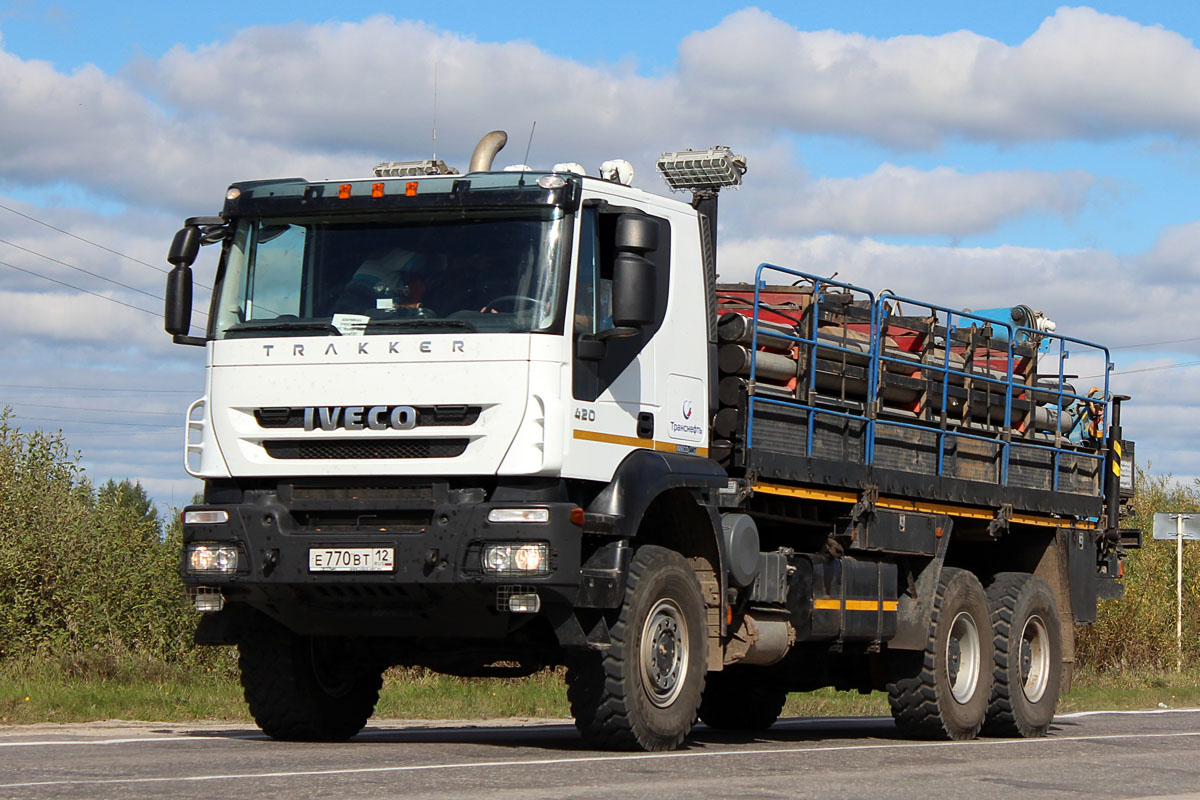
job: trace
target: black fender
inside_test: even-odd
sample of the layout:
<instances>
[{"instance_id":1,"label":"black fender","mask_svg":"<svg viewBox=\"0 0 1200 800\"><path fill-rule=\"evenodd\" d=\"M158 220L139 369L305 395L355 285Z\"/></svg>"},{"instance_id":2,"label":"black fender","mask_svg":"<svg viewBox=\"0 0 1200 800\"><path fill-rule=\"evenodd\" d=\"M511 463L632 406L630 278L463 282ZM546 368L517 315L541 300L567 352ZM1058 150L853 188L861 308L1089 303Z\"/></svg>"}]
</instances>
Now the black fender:
<instances>
[{"instance_id":1,"label":"black fender","mask_svg":"<svg viewBox=\"0 0 1200 800\"><path fill-rule=\"evenodd\" d=\"M579 606L598 608L615 608L623 595L629 556L626 540L635 540L644 516L656 499L666 492L677 489L690 489L698 507L708 518L708 532L695 531L694 535L708 535L715 546L718 562L715 566L720 587L720 597L724 597L726 583L724 566L726 561L719 513L713 503L707 502L703 493L726 487L729 479L724 468L713 460L703 457L638 449L625 458L618 467L612 480L586 508L586 513L604 518L611 526L612 543L604 545L582 566L583 586Z\"/></svg>"},{"instance_id":2,"label":"black fender","mask_svg":"<svg viewBox=\"0 0 1200 800\"><path fill-rule=\"evenodd\" d=\"M898 602L898 622L896 636L887 642L888 648L894 650L923 650L927 644L932 623L933 600L945 559L953 527L953 519L942 515L935 524L944 531L937 541L934 554L921 571L915 582L915 595L902 593Z\"/></svg>"},{"instance_id":3,"label":"black fender","mask_svg":"<svg viewBox=\"0 0 1200 800\"><path fill-rule=\"evenodd\" d=\"M618 465L612 480L594 499L585 511L602 514L612 519L613 535L623 538L634 538L643 516L653 501L665 491L678 488L701 489L718 489L726 486L729 479L725 469L714 460L703 457L641 449L631 453Z\"/></svg>"}]
</instances>

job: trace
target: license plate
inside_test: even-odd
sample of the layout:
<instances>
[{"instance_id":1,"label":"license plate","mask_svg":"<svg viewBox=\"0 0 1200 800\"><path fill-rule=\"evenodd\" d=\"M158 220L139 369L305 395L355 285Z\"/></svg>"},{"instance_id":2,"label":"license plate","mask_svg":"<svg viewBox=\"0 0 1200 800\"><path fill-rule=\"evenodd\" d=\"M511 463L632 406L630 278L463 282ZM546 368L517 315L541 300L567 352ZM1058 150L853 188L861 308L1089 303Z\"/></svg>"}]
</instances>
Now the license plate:
<instances>
[{"instance_id":1,"label":"license plate","mask_svg":"<svg viewBox=\"0 0 1200 800\"><path fill-rule=\"evenodd\" d=\"M329 547L325 548L309 548L309 572L390 572L394 570L394 548L338 548Z\"/></svg>"}]
</instances>

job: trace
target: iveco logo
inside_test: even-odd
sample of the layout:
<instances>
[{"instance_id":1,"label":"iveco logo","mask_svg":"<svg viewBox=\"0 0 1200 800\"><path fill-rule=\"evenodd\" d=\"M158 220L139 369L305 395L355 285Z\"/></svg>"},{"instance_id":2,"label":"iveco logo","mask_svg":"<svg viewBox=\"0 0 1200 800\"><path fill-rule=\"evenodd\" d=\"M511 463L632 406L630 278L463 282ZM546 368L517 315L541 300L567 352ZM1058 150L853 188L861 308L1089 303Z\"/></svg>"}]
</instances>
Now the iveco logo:
<instances>
[{"instance_id":1,"label":"iveco logo","mask_svg":"<svg viewBox=\"0 0 1200 800\"><path fill-rule=\"evenodd\" d=\"M412 406L376 406L372 407L353 406L349 407L320 407L304 409L304 429L311 432L319 428L328 431L343 428L347 430L384 430L389 429L404 430L413 428L417 421L417 412Z\"/></svg>"}]
</instances>

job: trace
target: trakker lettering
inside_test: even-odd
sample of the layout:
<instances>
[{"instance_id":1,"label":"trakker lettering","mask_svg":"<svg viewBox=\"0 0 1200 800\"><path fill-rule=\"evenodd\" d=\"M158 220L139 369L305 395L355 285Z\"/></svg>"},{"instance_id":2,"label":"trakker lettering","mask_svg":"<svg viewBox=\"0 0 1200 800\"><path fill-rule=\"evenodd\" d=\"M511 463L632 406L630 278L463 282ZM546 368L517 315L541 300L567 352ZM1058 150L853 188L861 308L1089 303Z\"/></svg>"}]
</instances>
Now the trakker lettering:
<instances>
[{"instance_id":1,"label":"trakker lettering","mask_svg":"<svg viewBox=\"0 0 1200 800\"><path fill-rule=\"evenodd\" d=\"M343 428L347 430L385 430L389 429L406 430L415 427L417 419L417 412L412 406L374 406L326 407L304 408L304 429L311 432L319 428L328 431Z\"/></svg>"}]
</instances>

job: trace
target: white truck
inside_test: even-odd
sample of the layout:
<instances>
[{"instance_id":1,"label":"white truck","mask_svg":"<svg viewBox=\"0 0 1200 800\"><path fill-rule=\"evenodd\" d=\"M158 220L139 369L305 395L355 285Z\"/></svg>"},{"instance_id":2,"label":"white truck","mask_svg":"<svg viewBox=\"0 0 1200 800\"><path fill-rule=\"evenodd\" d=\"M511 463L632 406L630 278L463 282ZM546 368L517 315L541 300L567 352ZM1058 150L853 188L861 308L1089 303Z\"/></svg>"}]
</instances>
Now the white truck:
<instances>
[{"instance_id":1,"label":"white truck","mask_svg":"<svg viewBox=\"0 0 1200 800\"><path fill-rule=\"evenodd\" d=\"M564 664L572 713L584 738L597 746L657 750L679 747L698 718L713 727L763 729L778 718L788 692L822 687L888 691L900 730L922 738L1044 734L1074 663L1074 623L1093 619L1097 597L1118 594L1121 549L1140 540L1119 523L1130 489L1132 446L1121 441L1120 402L1104 385L1084 395L1063 371L1067 354L1108 350L1055 333L1042 314L1024 305L971 314L765 264L750 284L715 282L716 195L741 180L746 161L725 148L664 154L657 165L672 189L693 192L691 204L630 188L626 166L608 164L603 178L583 176L575 166L493 171L503 132L482 139L464 175L438 161L382 163L371 177L336 181L284 179L232 184L219 217L190 218L171 244L165 326L176 342L207 349L205 394L188 410L185 466L204 482L204 503L183 510L182 576L201 614L197 642L238 645L244 694L261 729L280 739L335 740L354 736L371 716L388 665L420 665L457 676L520 675ZM190 336L192 266L202 243L221 246L206 335Z\"/></svg>"}]
</instances>

